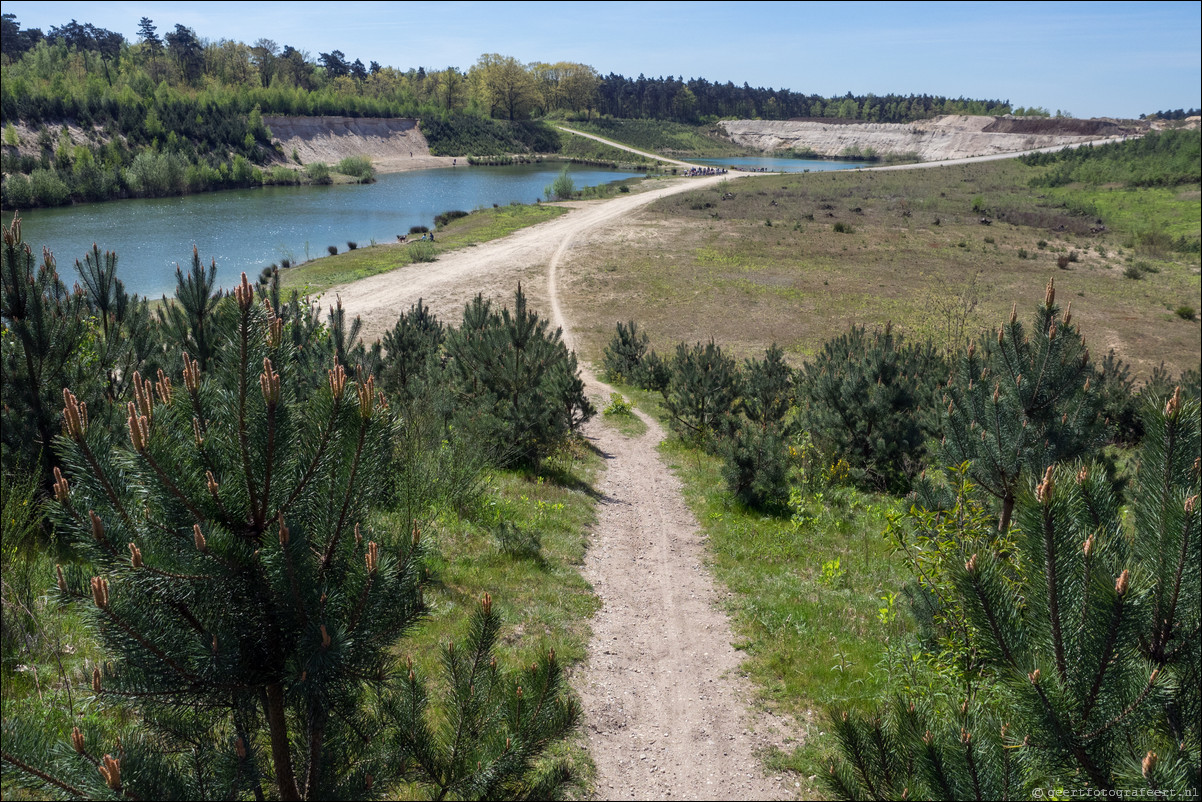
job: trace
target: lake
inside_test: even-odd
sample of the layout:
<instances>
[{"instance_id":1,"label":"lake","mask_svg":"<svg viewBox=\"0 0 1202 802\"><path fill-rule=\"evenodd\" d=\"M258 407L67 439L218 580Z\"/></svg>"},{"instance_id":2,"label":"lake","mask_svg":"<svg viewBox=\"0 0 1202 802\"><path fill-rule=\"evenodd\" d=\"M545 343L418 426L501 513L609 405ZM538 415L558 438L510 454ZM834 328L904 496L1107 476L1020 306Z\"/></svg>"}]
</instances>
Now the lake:
<instances>
[{"instance_id":1,"label":"lake","mask_svg":"<svg viewBox=\"0 0 1202 802\"><path fill-rule=\"evenodd\" d=\"M724 157L711 159L686 159L691 163L708 166L723 167L729 169L737 167L745 170L792 173L830 171L873 166L873 163L838 160L827 160L761 157Z\"/></svg>"},{"instance_id":2,"label":"lake","mask_svg":"<svg viewBox=\"0 0 1202 802\"><path fill-rule=\"evenodd\" d=\"M433 226L433 218L441 212L536 201L564 166L558 163L485 167L444 168L379 175L375 184L259 188L208 193L169 198L124 200L22 212L22 236L38 256L43 245L55 254L61 279L70 288L76 276L73 265L96 245L118 254L118 275L128 291L153 298L174 293L176 263L188 271L194 244L206 266L215 258L220 285L233 288L243 271L254 280L265 266L285 258L298 262L327 255L327 246L334 245L343 253L351 240L362 246L393 240L414 225ZM568 172L578 188L599 185L643 174L571 165Z\"/></svg>"}]
</instances>

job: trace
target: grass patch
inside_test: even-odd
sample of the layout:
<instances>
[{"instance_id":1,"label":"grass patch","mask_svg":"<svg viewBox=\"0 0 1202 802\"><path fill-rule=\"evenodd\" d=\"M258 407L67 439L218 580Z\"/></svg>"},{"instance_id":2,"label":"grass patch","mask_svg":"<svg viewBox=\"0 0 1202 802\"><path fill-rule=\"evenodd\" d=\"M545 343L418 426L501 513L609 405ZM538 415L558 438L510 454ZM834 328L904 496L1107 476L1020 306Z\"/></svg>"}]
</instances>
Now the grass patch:
<instances>
[{"instance_id":1,"label":"grass patch","mask_svg":"<svg viewBox=\"0 0 1202 802\"><path fill-rule=\"evenodd\" d=\"M450 223L438 231L435 243L412 242L406 245L393 243L359 248L338 255L312 261L281 272L283 287L302 289L306 293L317 293L339 285L421 262L433 261L442 253L500 238L526 227L554 218L566 212L567 208L539 205L512 205L475 211Z\"/></svg>"},{"instance_id":2,"label":"grass patch","mask_svg":"<svg viewBox=\"0 0 1202 802\"><path fill-rule=\"evenodd\" d=\"M647 425L633 412L633 403L616 392L611 394L609 404L604 406L602 419L604 423L618 431L626 437L634 438L643 435L648 429Z\"/></svg>"},{"instance_id":3,"label":"grass patch","mask_svg":"<svg viewBox=\"0 0 1202 802\"><path fill-rule=\"evenodd\" d=\"M1074 317L1090 340L1113 348L1143 378L1162 362L1175 372L1198 364L1202 351L1186 327L1163 328L1178 305L1200 294L1198 255L1168 251L1159 256L1138 252L1159 270L1136 283L1123 277L1129 235L1102 217L1107 230L1091 233L1097 219L1076 214L1056 192L1033 190L1027 185L1035 168L1011 161L893 172L849 171L740 178L665 198L638 212L622 238L596 239L573 255L560 284L569 317L577 322L577 343L584 359L596 360L613 333L612 308L639 322L662 355L681 342L705 342L711 337L736 357L759 356L769 342L779 343L795 365L853 322L873 328L891 322L909 338L931 336L943 347L962 346L952 335L957 316L970 336L1008 317L1013 302L1026 309L1041 302L1048 279L1055 275L1059 297L1072 300ZM1198 218L1196 198L1177 199L1168 189L1130 190L1154 195L1169 232L1173 216ZM974 197L993 211L993 226L983 230ZM854 236L835 232L835 223L854 228ZM1058 257L1066 256L1066 271L1057 270ZM995 242L981 246L986 233Z\"/></svg>"}]
</instances>

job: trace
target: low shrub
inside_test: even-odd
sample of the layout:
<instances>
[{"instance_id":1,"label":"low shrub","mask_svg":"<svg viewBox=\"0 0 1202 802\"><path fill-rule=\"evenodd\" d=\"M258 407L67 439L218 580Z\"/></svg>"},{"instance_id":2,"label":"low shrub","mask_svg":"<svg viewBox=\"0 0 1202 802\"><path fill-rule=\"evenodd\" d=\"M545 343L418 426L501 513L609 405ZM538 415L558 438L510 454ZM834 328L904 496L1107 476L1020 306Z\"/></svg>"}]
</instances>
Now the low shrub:
<instances>
[{"instance_id":1,"label":"low shrub","mask_svg":"<svg viewBox=\"0 0 1202 802\"><path fill-rule=\"evenodd\" d=\"M1135 265L1128 265L1123 272L1124 277L1133 280L1139 280L1143 278L1143 271L1139 269L1139 267Z\"/></svg>"},{"instance_id":2,"label":"low shrub","mask_svg":"<svg viewBox=\"0 0 1202 802\"><path fill-rule=\"evenodd\" d=\"M1176 307L1175 314L1181 318L1188 321L1193 321L1196 315L1196 311L1192 306L1184 305Z\"/></svg>"},{"instance_id":3,"label":"low shrub","mask_svg":"<svg viewBox=\"0 0 1202 802\"><path fill-rule=\"evenodd\" d=\"M358 246L356 242L352 241L347 241L347 248L352 251L357 249Z\"/></svg>"},{"instance_id":4,"label":"low shrub","mask_svg":"<svg viewBox=\"0 0 1202 802\"><path fill-rule=\"evenodd\" d=\"M1017 253L1019 259L1023 259L1023 260L1027 259L1029 255L1026 249L1020 248Z\"/></svg>"},{"instance_id":5,"label":"low shrub","mask_svg":"<svg viewBox=\"0 0 1202 802\"><path fill-rule=\"evenodd\" d=\"M427 233L430 229L426 226L422 225L415 225L410 227L409 232L410 235Z\"/></svg>"},{"instance_id":6,"label":"low shrub","mask_svg":"<svg viewBox=\"0 0 1202 802\"><path fill-rule=\"evenodd\" d=\"M349 156L338 162L334 169L338 172L358 179L359 183L370 183L375 180L375 171L370 158L366 156Z\"/></svg>"},{"instance_id":7,"label":"low shrub","mask_svg":"<svg viewBox=\"0 0 1202 802\"><path fill-rule=\"evenodd\" d=\"M428 242L417 241L406 246L406 252L412 262L432 262L436 260L437 256L437 251L434 245Z\"/></svg>"},{"instance_id":8,"label":"low shrub","mask_svg":"<svg viewBox=\"0 0 1202 802\"><path fill-rule=\"evenodd\" d=\"M468 212L460 210L450 210L437 215L434 219L435 226L440 229L444 227L452 221L468 216Z\"/></svg>"},{"instance_id":9,"label":"low shrub","mask_svg":"<svg viewBox=\"0 0 1202 802\"><path fill-rule=\"evenodd\" d=\"M327 247L327 249L330 255L337 255L338 249L336 245L331 245Z\"/></svg>"},{"instance_id":10,"label":"low shrub","mask_svg":"<svg viewBox=\"0 0 1202 802\"><path fill-rule=\"evenodd\" d=\"M1057 257L1057 265L1059 269L1067 269L1069 264L1071 260L1069 256L1064 254L1062 254Z\"/></svg>"},{"instance_id":11,"label":"low shrub","mask_svg":"<svg viewBox=\"0 0 1202 802\"><path fill-rule=\"evenodd\" d=\"M322 185L327 185L333 183L329 166L323 162L313 162L305 167L305 174L312 183Z\"/></svg>"},{"instance_id":12,"label":"low shrub","mask_svg":"<svg viewBox=\"0 0 1202 802\"><path fill-rule=\"evenodd\" d=\"M850 224L846 224L840 221L833 223L833 231L837 233L854 233L854 229Z\"/></svg>"}]
</instances>

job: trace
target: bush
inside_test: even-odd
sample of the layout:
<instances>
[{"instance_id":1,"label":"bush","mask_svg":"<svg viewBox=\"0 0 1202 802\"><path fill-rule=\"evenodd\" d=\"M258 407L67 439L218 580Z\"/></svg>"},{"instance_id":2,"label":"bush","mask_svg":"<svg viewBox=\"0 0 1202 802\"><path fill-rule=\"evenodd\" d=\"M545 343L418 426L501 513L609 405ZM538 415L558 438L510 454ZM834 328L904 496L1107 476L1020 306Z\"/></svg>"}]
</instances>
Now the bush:
<instances>
[{"instance_id":1,"label":"bush","mask_svg":"<svg viewBox=\"0 0 1202 802\"><path fill-rule=\"evenodd\" d=\"M305 167L305 174L312 183L320 185L327 185L332 183L332 179L329 166L323 162L313 162Z\"/></svg>"},{"instance_id":2,"label":"bush","mask_svg":"<svg viewBox=\"0 0 1202 802\"><path fill-rule=\"evenodd\" d=\"M1028 258L1028 251L1024 248L1020 248L1017 252L1018 258L1024 260Z\"/></svg>"},{"instance_id":3,"label":"bush","mask_svg":"<svg viewBox=\"0 0 1202 802\"><path fill-rule=\"evenodd\" d=\"M1140 270L1137 265L1132 264L1125 267L1123 273L1124 277L1134 280L1141 280L1144 276L1144 271Z\"/></svg>"},{"instance_id":4,"label":"bush","mask_svg":"<svg viewBox=\"0 0 1202 802\"><path fill-rule=\"evenodd\" d=\"M331 245L327 247L328 253L332 256L338 254L338 249L336 245Z\"/></svg>"},{"instance_id":5,"label":"bush","mask_svg":"<svg viewBox=\"0 0 1202 802\"><path fill-rule=\"evenodd\" d=\"M649 339L645 332L639 332L634 321L624 324L619 321L616 325L616 333L604 350L602 358L602 369L609 381L636 383L641 370L642 362L648 347Z\"/></svg>"},{"instance_id":6,"label":"bush","mask_svg":"<svg viewBox=\"0 0 1202 802\"><path fill-rule=\"evenodd\" d=\"M739 394L740 378L737 365L733 359L723 354L720 348L712 340L704 346L699 343L689 347L682 343L677 346L675 357L672 362L669 381L664 391L665 405L672 419L672 426L681 436L712 447L716 438L720 439L732 431L734 404Z\"/></svg>"},{"instance_id":7,"label":"bush","mask_svg":"<svg viewBox=\"0 0 1202 802\"><path fill-rule=\"evenodd\" d=\"M603 414L609 416L617 415L622 416L633 416L633 404L619 393L611 393L609 405L603 410Z\"/></svg>"},{"instance_id":8,"label":"bush","mask_svg":"<svg viewBox=\"0 0 1202 802\"><path fill-rule=\"evenodd\" d=\"M561 170L559 174L553 182L544 189L544 193L548 200L562 200L571 198L576 192L574 182L568 173L568 169L566 164Z\"/></svg>"},{"instance_id":9,"label":"bush","mask_svg":"<svg viewBox=\"0 0 1202 802\"><path fill-rule=\"evenodd\" d=\"M409 232L410 235L421 234L427 233L430 229L424 225L415 225L410 227Z\"/></svg>"},{"instance_id":10,"label":"bush","mask_svg":"<svg viewBox=\"0 0 1202 802\"><path fill-rule=\"evenodd\" d=\"M433 243L418 241L407 244L405 251L411 262L418 263L426 263L435 261L437 258L437 249Z\"/></svg>"},{"instance_id":11,"label":"bush","mask_svg":"<svg viewBox=\"0 0 1202 802\"><path fill-rule=\"evenodd\" d=\"M1196 316L1196 311L1192 306L1184 305L1176 307L1175 314L1179 317L1188 321L1193 321Z\"/></svg>"},{"instance_id":12,"label":"bush","mask_svg":"<svg viewBox=\"0 0 1202 802\"><path fill-rule=\"evenodd\" d=\"M352 251L358 248L357 242L352 241L348 241L347 246L348 250Z\"/></svg>"},{"instance_id":13,"label":"bush","mask_svg":"<svg viewBox=\"0 0 1202 802\"><path fill-rule=\"evenodd\" d=\"M947 375L946 365L929 342L907 346L888 324L884 329L870 333L862 327L852 327L849 332L825 343L816 358L804 365L798 396L802 400L804 423L821 452L847 460L855 483L876 489L904 490L924 464L925 443L938 429L931 399L941 378Z\"/></svg>"},{"instance_id":14,"label":"bush","mask_svg":"<svg viewBox=\"0 0 1202 802\"><path fill-rule=\"evenodd\" d=\"M1068 255L1061 254L1057 258L1057 264L1058 268L1063 269L1067 269L1070 262L1071 261Z\"/></svg>"},{"instance_id":15,"label":"bush","mask_svg":"<svg viewBox=\"0 0 1202 802\"><path fill-rule=\"evenodd\" d=\"M584 393L575 355L563 344L560 329L551 329L548 321L528 309L525 296L519 285L513 310L506 308L497 314L480 294L466 307L462 326L448 336L445 348L462 421L486 433L488 442L498 444L497 460L535 466L574 430L596 412Z\"/></svg>"},{"instance_id":16,"label":"bush","mask_svg":"<svg viewBox=\"0 0 1202 802\"><path fill-rule=\"evenodd\" d=\"M451 222L455 220L463 218L469 215L468 212L460 210L452 210L441 213L434 218L435 227L439 229L443 228Z\"/></svg>"},{"instance_id":17,"label":"bush","mask_svg":"<svg viewBox=\"0 0 1202 802\"><path fill-rule=\"evenodd\" d=\"M833 223L833 231L837 233L854 233L854 229L850 224L846 224L841 221Z\"/></svg>"},{"instance_id":18,"label":"bush","mask_svg":"<svg viewBox=\"0 0 1202 802\"><path fill-rule=\"evenodd\" d=\"M359 183L370 183L375 180L375 171L370 158L366 156L349 156L338 162L334 169L338 172L358 179Z\"/></svg>"}]
</instances>

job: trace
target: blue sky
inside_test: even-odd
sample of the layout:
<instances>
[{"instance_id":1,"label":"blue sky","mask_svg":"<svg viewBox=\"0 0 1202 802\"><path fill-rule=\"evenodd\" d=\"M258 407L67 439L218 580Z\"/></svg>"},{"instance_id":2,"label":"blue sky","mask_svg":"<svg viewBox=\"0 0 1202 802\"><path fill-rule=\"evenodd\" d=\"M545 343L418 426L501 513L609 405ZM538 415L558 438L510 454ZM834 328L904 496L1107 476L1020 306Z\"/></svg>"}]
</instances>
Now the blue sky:
<instances>
[{"instance_id":1,"label":"blue sky","mask_svg":"<svg viewBox=\"0 0 1202 802\"><path fill-rule=\"evenodd\" d=\"M75 19L120 32L133 42L139 18L149 16L163 33L181 22L206 39L234 39L250 43L262 36L316 54L337 49L354 59L402 68L470 67L482 53L497 52L526 62L570 60L590 64L603 74L695 77L820 94L915 93L995 99L1068 111L1077 116L1132 117L1162 109L1202 107L1202 2L940 2L934 3L684 2L420 2L253 3L237 2L37 2L5 0L3 12L16 14L21 26L47 28Z\"/></svg>"}]
</instances>

